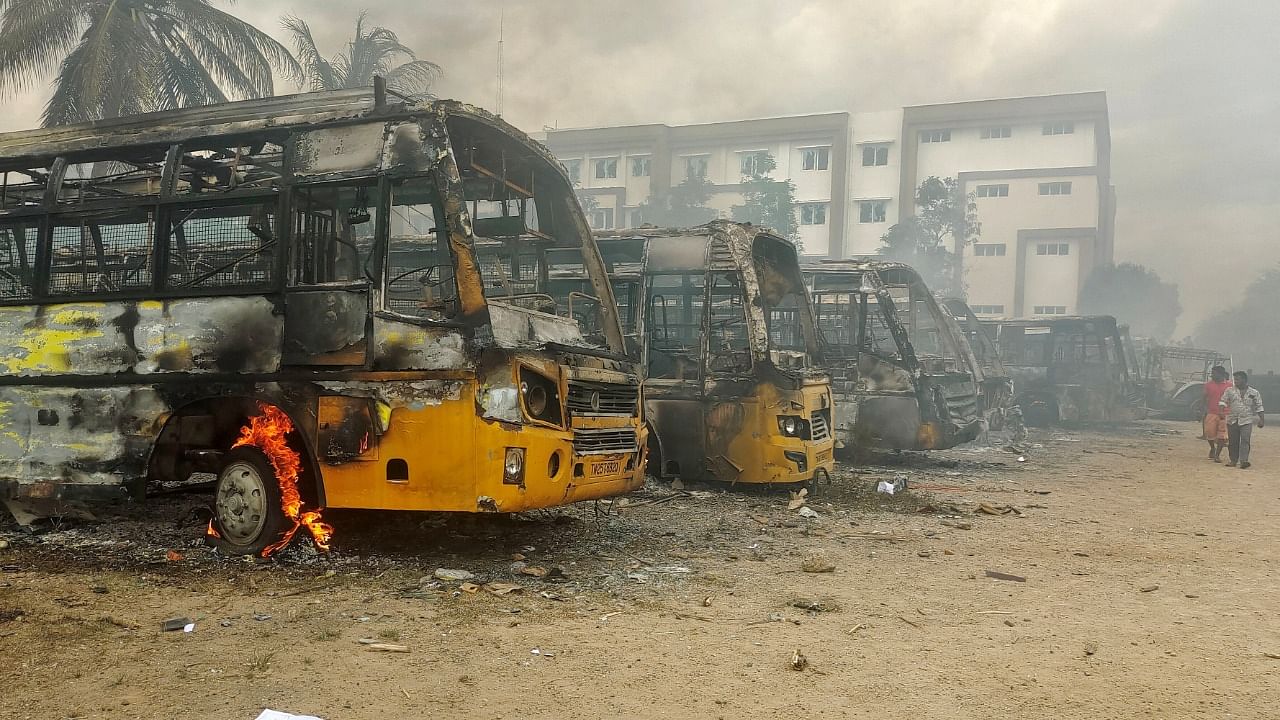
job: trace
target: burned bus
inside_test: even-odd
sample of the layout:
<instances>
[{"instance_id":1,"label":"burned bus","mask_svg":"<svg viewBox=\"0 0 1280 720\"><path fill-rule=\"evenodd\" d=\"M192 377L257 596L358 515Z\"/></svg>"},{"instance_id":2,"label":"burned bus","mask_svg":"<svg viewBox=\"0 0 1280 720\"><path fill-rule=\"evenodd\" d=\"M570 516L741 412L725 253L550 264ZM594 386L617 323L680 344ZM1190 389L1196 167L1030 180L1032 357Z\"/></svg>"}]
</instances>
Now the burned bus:
<instances>
[{"instance_id":1,"label":"burned bus","mask_svg":"<svg viewBox=\"0 0 1280 720\"><path fill-rule=\"evenodd\" d=\"M1013 392L1013 380L1001 361L999 351L988 329L984 327L967 303L961 298L945 298L940 301L941 308L956 322L965 338L982 372L981 388L988 427L993 430L1003 429L1007 413L1011 407Z\"/></svg>"},{"instance_id":2,"label":"burned bus","mask_svg":"<svg viewBox=\"0 0 1280 720\"><path fill-rule=\"evenodd\" d=\"M1153 345L1147 350L1142 368L1147 406L1169 418L1199 420L1205 414L1204 397L1204 384L1209 380L1211 369L1218 365L1229 367L1230 356L1215 350L1189 347Z\"/></svg>"},{"instance_id":3,"label":"burned bus","mask_svg":"<svg viewBox=\"0 0 1280 720\"><path fill-rule=\"evenodd\" d=\"M0 327L7 339L0 351L0 497L21 518L64 513L84 499L142 497L150 484L216 477L211 538L228 552L267 555L304 527L322 545L332 530L318 516L322 507L507 513L615 495L642 485L646 433L641 422L638 367L628 358L604 266L565 171L542 146L486 111L451 101L415 102L374 87L199 107L81 125L0 135ZM547 254L561 247L577 251L594 305L590 333L545 289Z\"/></svg>"},{"instance_id":4,"label":"burned bus","mask_svg":"<svg viewBox=\"0 0 1280 720\"><path fill-rule=\"evenodd\" d=\"M754 484L809 484L814 490L833 470L832 399L827 376L813 364L820 347L815 320L805 290L794 244L765 230L723 220L686 230L632 230L598 236L601 252L610 273L625 331L644 362L644 402L650 430L649 468L658 477Z\"/></svg>"},{"instance_id":5,"label":"burned bus","mask_svg":"<svg viewBox=\"0 0 1280 720\"><path fill-rule=\"evenodd\" d=\"M1124 344L1115 319L1112 315L1033 319L984 321L984 325L994 330L1002 361L1012 374L1016 390L1014 401L1021 409L1026 425L1046 426L1063 422L1106 422L1131 420L1143 417L1141 390L1125 356Z\"/></svg>"},{"instance_id":6,"label":"burned bus","mask_svg":"<svg viewBox=\"0 0 1280 720\"><path fill-rule=\"evenodd\" d=\"M983 428L982 371L958 325L941 308L922 279L911 267L900 263L852 260L831 261L806 267L805 272L824 341L825 367L831 375L836 412L836 432L843 446L849 449L875 447L885 449L922 450L949 448L976 438Z\"/></svg>"}]
</instances>

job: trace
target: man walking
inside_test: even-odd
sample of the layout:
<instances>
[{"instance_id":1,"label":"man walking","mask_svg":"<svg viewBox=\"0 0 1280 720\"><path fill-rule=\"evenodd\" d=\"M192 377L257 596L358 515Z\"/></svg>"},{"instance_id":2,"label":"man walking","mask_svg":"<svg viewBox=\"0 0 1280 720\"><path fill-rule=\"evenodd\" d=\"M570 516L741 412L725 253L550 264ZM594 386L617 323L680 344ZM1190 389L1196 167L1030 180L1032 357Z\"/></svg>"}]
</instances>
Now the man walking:
<instances>
[{"instance_id":1,"label":"man walking","mask_svg":"<svg viewBox=\"0 0 1280 720\"><path fill-rule=\"evenodd\" d=\"M1204 408L1205 414L1202 420L1203 438L1209 442L1209 459L1215 462L1220 462L1221 451L1228 444L1227 409L1219 405L1223 395L1231 386L1230 377L1226 369L1220 365L1215 365L1211 370L1211 379L1204 384Z\"/></svg>"},{"instance_id":2,"label":"man walking","mask_svg":"<svg viewBox=\"0 0 1280 720\"><path fill-rule=\"evenodd\" d=\"M1250 460L1251 434L1254 426L1263 427L1265 422L1264 410L1260 391L1248 386L1248 375L1243 371L1235 371L1234 376L1234 386L1224 392L1218 406L1227 410L1228 449L1230 461L1227 465L1234 468L1238 462L1241 469L1248 469L1251 465Z\"/></svg>"}]
</instances>

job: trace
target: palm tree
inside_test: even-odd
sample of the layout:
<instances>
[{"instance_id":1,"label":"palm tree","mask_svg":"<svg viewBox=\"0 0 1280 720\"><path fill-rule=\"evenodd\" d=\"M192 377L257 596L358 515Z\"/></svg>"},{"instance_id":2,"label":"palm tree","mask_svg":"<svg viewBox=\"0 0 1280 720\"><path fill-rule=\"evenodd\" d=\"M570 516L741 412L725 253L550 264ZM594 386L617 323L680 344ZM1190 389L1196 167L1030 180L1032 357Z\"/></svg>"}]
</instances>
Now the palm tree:
<instances>
[{"instance_id":1,"label":"palm tree","mask_svg":"<svg viewBox=\"0 0 1280 720\"><path fill-rule=\"evenodd\" d=\"M296 56L303 68L306 79L313 90L332 90L354 88L371 85L375 75L383 76L389 88L402 94L414 97L429 97L432 84L442 73L440 66L428 61L417 59L413 50L402 44L393 30L378 26L365 29L367 13L362 11L357 18L354 37L348 44L346 50L327 60L320 51L307 23L296 17L288 16L282 19L283 28L292 36ZM400 64L395 63L401 57L408 60Z\"/></svg>"},{"instance_id":2,"label":"palm tree","mask_svg":"<svg viewBox=\"0 0 1280 720\"><path fill-rule=\"evenodd\" d=\"M55 89L44 110L43 123L48 126L226 101L232 98L264 97L273 94L273 68L297 79L303 70L284 46L248 23L211 6L211 0L0 0L0 95L28 89L56 70Z\"/></svg>"}]
</instances>

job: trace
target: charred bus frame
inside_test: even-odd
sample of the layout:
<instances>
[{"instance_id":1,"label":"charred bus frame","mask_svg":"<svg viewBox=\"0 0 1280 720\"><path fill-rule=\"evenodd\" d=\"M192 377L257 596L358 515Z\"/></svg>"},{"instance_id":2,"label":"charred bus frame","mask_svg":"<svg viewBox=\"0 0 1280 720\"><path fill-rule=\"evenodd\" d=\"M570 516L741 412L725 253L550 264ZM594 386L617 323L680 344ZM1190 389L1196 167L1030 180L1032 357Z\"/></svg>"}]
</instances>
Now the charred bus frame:
<instances>
[{"instance_id":1,"label":"charred bus frame","mask_svg":"<svg viewBox=\"0 0 1280 720\"><path fill-rule=\"evenodd\" d=\"M1124 343L1114 316L1080 316L1032 319L983 321L984 325L995 330L1002 361L1013 377L1016 390L1014 399L1028 425L1044 426L1061 422L1114 422L1143 418L1141 391L1126 360Z\"/></svg>"},{"instance_id":2,"label":"charred bus frame","mask_svg":"<svg viewBox=\"0 0 1280 720\"><path fill-rule=\"evenodd\" d=\"M983 326L966 301L960 298L945 298L940 301L940 306L957 324L964 336L982 372L981 388L988 427L993 430L1000 430L1004 427L1007 414L1011 407L1014 390L1012 377L1001 361L999 350L987 328Z\"/></svg>"},{"instance_id":3,"label":"charred bus frame","mask_svg":"<svg viewBox=\"0 0 1280 720\"><path fill-rule=\"evenodd\" d=\"M915 269L900 263L865 261L832 261L806 267L805 271L824 340L825 365L831 375L839 438L845 447L923 450L948 448L975 439L983 427L982 372L958 325L941 308Z\"/></svg>"},{"instance_id":4,"label":"charred bus frame","mask_svg":"<svg viewBox=\"0 0 1280 720\"><path fill-rule=\"evenodd\" d=\"M627 357L606 272L567 175L547 150L484 110L451 101L415 102L374 89L296 95L166 112L83 125L0 135L0 329L7 337L0 360L0 498L22 517L64 513L83 497L142 497L149 481L181 481L203 471L219 475L214 526L231 552L259 552L270 542L280 508L252 495L271 492L273 467L261 464L233 483L226 478L229 449L250 420L273 408L287 417L287 444L300 456L299 491L307 507L464 511L516 511L614 495L642 485L646 435L640 419L638 368ZM546 290L546 253L559 246L578 250L595 304L594 335L589 337Z\"/></svg>"},{"instance_id":5,"label":"charred bus frame","mask_svg":"<svg viewBox=\"0 0 1280 720\"><path fill-rule=\"evenodd\" d=\"M827 481L834 466L834 440L830 431L832 400L828 377L813 365L820 346L815 319L805 289L794 244L767 231L738 223L719 221L687 230L637 230L599 236L600 249L610 272L625 329L633 345L644 356L646 421L650 424L650 469L660 477L756 484L817 484Z\"/></svg>"}]
</instances>

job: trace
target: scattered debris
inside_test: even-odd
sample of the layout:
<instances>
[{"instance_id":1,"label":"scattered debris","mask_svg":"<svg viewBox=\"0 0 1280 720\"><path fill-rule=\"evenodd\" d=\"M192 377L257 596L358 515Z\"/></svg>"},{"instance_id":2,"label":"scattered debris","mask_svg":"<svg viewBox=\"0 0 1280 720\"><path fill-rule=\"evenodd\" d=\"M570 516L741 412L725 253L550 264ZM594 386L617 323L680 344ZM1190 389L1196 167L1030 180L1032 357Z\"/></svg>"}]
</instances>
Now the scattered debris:
<instances>
[{"instance_id":1,"label":"scattered debris","mask_svg":"<svg viewBox=\"0 0 1280 720\"><path fill-rule=\"evenodd\" d=\"M834 603L830 601L824 601L816 599L797 598L790 603L791 607L801 609L813 614L824 612L834 612L838 610L838 606Z\"/></svg>"},{"instance_id":2,"label":"scattered debris","mask_svg":"<svg viewBox=\"0 0 1280 720\"><path fill-rule=\"evenodd\" d=\"M917 556L923 558L932 558L932 551L928 550L919 550Z\"/></svg>"},{"instance_id":3,"label":"scattered debris","mask_svg":"<svg viewBox=\"0 0 1280 720\"><path fill-rule=\"evenodd\" d=\"M169 562L179 562L185 559L183 555L179 552L170 548L166 553L166 560Z\"/></svg>"},{"instance_id":4,"label":"scattered debris","mask_svg":"<svg viewBox=\"0 0 1280 720\"><path fill-rule=\"evenodd\" d=\"M897 618L907 624L915 628L921 628L922 626L918 623L911 620L901 615L900 614Z\"/></svg>"},{"instance_id":5,"label":"scattered debris","mask_svg":"<svg viewBox=\"0 0 1280 720\"><path fill-rule=\"evenodd\" d=\"M1263 656L1271 659L1275 659L1280 660L1280 653L1266 652L1262 652Z\"/></svg>"},{"instance_id":6,"label":"scattered debris","mask_svg":"<svg viewBox=\"0 0 1280 720\"><path fill-rule=\"evenodd\" d=\"M1016 623L1011 619L1005 619L1003 622L1004 625L1011 628L1016 626Z\"/></svg>"},{"instance_id":7,"label":"scattered debris","mask_svg":"<svg viewBox=\"0 0 1280 720\"><path fill-rule=\"evenodd\" d=\"M710 607L712 604L712 596L705 596L702 602L702 607Z\"/></svg>"},{"instance_id":8,"label":"scattered debris","mask_svg":"<svg viewBox=\"0 0 1280 720\"><path fill-rule=\"evenodd\" d=\"M512 569L516 574L539 578L543 578L547 576L549 571L545 568L538 566L530 566L520 562L512 564Z\"/></svg>"},{"instance_id":9,"label":"scattered debris","mask_svg":"<svg viewBox=\"0 0 1280 720\"><path fill-rule=\"evenodd\" d=\"M471 594L477 593L480 589L480 586L474 583L469 582L465 582L459 585L459 590Z\"/></svg>"},{"instance_id":10,"label":"scattered debris","mask_svg":"<svg viewBox=\"0 0 1280 720\"><path fill-rule=\"evenodd\" d=\"M819 519L821 516L817 512L806 506L799 508L798 515L808 519Z\"/></svg>"},{"instance_id":11,"label":"scattered debris","mask_svg":"<svg viewBox=\"0 0 1280 720\"><path fill-rule=\"evenodd\" d=\"M255 613L253 617L255 621L261 622L269 620L273 617L269 614Z\"/></svg>"},{"instance_id":12,"label":"scattered debris","mask_svg":"<svg viewBox=\"0 0 1280 720\"><path fill-rule=\"evenodd\" d=\"M985 573L986 577L998 580L1017 582L1025 582L1028 580L1024 577L991 570L986 570Z\"/></svg>"},{"instance_id":13,"label":"scattered debris","mask_svg":"<svg viewBox=\"0 0 1280 720\"><path fill-rule=\"evenodd\" d=\"M835 571L836 565L829 558L824 551L818 550L811 550L802 561L801 570L808 573L827 573Z\"/></svg>"},{"instance_id":14,"label":"scattered debris","mask_svg":"<svg viewBox=\"0 0 1280 720\"><path fill-rule=\"evenodd\" d=\"M188 625L192 623L191 619L186 617L175 617L164 620L161 627L162 632L168 632L182 630Z\"/></svg>"},{"instance_id":15,"label":"scattered debris","mask_svg":"<svg viewBox=\"0 0 1280 720\"><path fill-rule=\"evenodd\" d=\"M397 644L378 642L365 644L367 648L372 651L395 653L409 653L410 649L408 646Z\"/></svg>"},{"instance_id":16,"label":"scattered debris","mask_svg":"<svg viewBox=\"0 0 1280 720\"><path fill-rule=\"evenodd\" d=\"M1084 648L1084 654L1087 656L1091 656L1095 654L1098 650L1098 643L1091 641L1085 643Z\"/></svg>"},{"instance_id":17,"label":"scattered debris","mask_svg":"<svg viewBox=\"0 0 1280 720\"><path fill-rule=\"evenodd\" d=\"M1147 593L1155 591L1161 587L1157 584L1152 585L1145 586L1138 589L1142 593Z\"/></svg>"},{"instance_id":18,"label":"scattered debris","mask_svg":"<svg viewBox=\"0 0 1280 720\"><path fill-rule=\"evenodd\" d=\"M807 488L802 488L801 490L790 492L790 500L788 504L788 510L795 510L805 505L808 492Z\"/></svg>"},{"instance_id":19,"label":"scattered debris","mask_svg":"<svg viewBox=\"0 0 1280 720\"><path fill-rule=\"evenodd\" d=\"M470 581L475 577L473 573L465 570L455 569L439 568L434 573L434 578L448 582L457 582Z\"/></svg>"},{"instance_id":20,"label":"scattered debris","mask_svg":"<svg viewBox=\"0 0 1280 720\"><path fill-rule=\"evenodd\" d=\"M971 523L965 522L955 522L944 520L939 523L944 526L966 531L972 529Z\"/></svg>"},{"instance_id":21,"label":"scattered debris","mask_svg":"<svg viewBox=\"0 0 1280 720\"><path fill-rule=\"evenodd\" d=\"M316 716L304 715L300 715L268 709L264 709L261 713L255 720L322 720Z\"/></svg>"},{"instance_id":22,"label":"scattered debris","mask_svg":"<svg viewBox=\"0 0 1280 720\"><path fill-rule=\"evenodd\" d=\"M796 649L793 654L790 661L790 669L798 671L803 671L808 665L808 660L806 656L801 653L800 649Z\"/></svg>"},{"instance_id":23,"label":"scattered debris","mask_svg":"<svg viewBox=\"0 0 1280 720\"><path fill-rule=\"evenodd\" d=\"M623 611L616 611L607 613L600 617L600 622L604 622L612 617L623 614Z\"/></svg>"},{"instance_id":24,"label":"scattered debris","mask_svg":"<svg viewBox=\"0 0 1280 720\"><path fill-rule=\"evenodd\" d=\"M985 503L980 503L973 513L977 514L980 513L990 515L1014 515L1021 516L1022 514L1018 509L1010 505L1002 506L992 506Z\"/></svg>"},{"instance_id":25,"label":"scattered debris","mask_svg":"<svg viewBox=\"0 0 1280 720\"><path fill-rule=\"evenodd\" d=\"M503 596L517 592L522 592L525 588L518 584L513 583L491 582L483 586L484 590L498 596Z\"/></svg>"}]
</instances>

